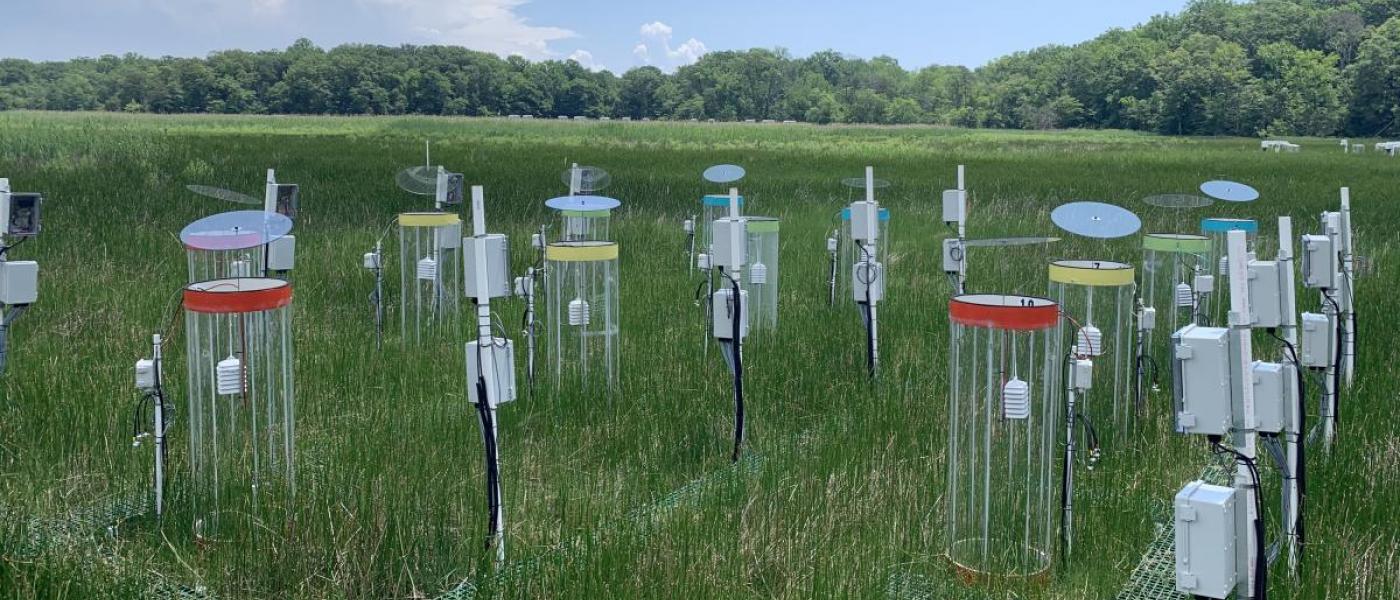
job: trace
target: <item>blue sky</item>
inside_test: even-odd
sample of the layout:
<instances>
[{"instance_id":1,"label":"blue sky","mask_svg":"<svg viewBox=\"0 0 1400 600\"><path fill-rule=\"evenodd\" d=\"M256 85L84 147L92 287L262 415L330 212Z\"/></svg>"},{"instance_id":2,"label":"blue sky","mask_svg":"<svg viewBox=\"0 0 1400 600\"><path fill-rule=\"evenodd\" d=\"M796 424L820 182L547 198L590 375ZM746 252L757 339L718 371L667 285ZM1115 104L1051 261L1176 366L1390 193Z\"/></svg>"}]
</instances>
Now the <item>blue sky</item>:
<instances>
[{"instance_id":1,"label":"blue sky","mask_svg":"<svg viewBox=\"0 0 1400 600\"><path fill-rule=\"evenodd\" d=\"M861 57L891 55L908 69L939 63L978 66L998 56L1051 43L1069 44L1089 39L1108 28L1133 26L1157 14L1180 11L1186 0L981 0L976 2L939 0L697 0L687 2L552 0L0 0L0 56L45 60L135 52L147 55L202 56L213 50L283 48L299 37L308 37L324 48L351 42L387 44L454 44L501 54L519 54L532 59L573 57L589 67L621 71L649 63L669 71L709 51L782 46L800 57L826 48Z\"/></svg>"}]
</instances>

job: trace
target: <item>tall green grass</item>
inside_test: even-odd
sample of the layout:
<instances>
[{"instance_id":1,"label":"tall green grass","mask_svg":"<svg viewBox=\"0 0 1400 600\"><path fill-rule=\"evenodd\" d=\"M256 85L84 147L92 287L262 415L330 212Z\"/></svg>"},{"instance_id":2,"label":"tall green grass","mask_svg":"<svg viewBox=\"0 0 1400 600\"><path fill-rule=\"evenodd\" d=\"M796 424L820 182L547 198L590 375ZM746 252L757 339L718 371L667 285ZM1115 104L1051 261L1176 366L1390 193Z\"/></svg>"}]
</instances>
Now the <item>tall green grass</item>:
<instances>
[{"instance_id":1,"label":"tall green grass","mask_svg":"<svg viewBox=\"0 0 1400 600\"><path fill-rule=\"evenodd\" d=\"M1210 460L1205 445L1169 434L1164 393L1152 397L1153 417L1132 447L1109 447L1099 469L1080 473L1076 553L1059 560L1049 583L990 589L958 585L942 559L948 287L939 269L938 191L952 186L955 165L967 164L973 237L1052 234L1049 209L1067 200L1096 199L1133 207L1151 230L1195 229L1203 216L1248 216L1271 231L1276 214L1291 214L1300 233L1315 229L1316 213L1335 206L1338 186L1351 185L1360 249L1379 269L1359 284L1362 353L1357 386L1345 403L1339 443L1331 455L1310 453L1308 554L1296 582L1276 573L1272 589L1283 598L1385 598L1400 595L1400 422L1392 409L1396 347L1389 334L1400 304L1389 291L1400 213L1390 206L1400 161L1340 154L1328 140L1309 140L1301 154L1260 153L1252 140L1167 138L1118 132L982 132L951 129L683 124L560 123L422 118L299 118L0 113L0 172L19 190L47 193L45 234L15 252L41 263L41 300L14 329L10 370L0 386L0 504L13 514L0 529L0 597L139 597L150 572L228 597L428 597L471 579L486 593L506 597L879 597L893 576L920 575L944 597L1105 598L1124 582L1176 490ZM258 544L195 545L178 497L187 438L174 429L175 506L163 524L148 518L36 555L19 551L28 518L54 518L112 495L139 493L147 485L150 447L131 448L132 365L167 321L171 296L184 282L184 256L175 234L191 219L236 207L190 195L187 182L256 192L267 167L302 187L296 296L299 482L294 526L259 535ZM624 201L611 226L622 249L622 395L614 399L528 393L500 411L509 559L531 561L527 576L490 579L479 433L465 396L460 345L403 349L390 312L384 353L374 352L367 299L373 280L359 262L392 214L424 207L392 184L395 170L422 161L422 140L433 140L433 158L485 187L490 229L512 235L518 271L531 259L524 240L549 215L542 202L563 192L557 175L571 162L604 166L615 183L606 193ZM621 526L674 490L727 468L732 419L728 377L692 299L697 279L687 274L679 224L709 189L698 173L719 161L743 164L748 212L783 218L780 327L746 345L750 452L763 457L756 467L640 527ZM865 378L862 333L853 307L826 307L824 239L852 192L838 183L870 164L894 184L879 196L893 212L889 299L881 306L883 378L873 385ZM1044 264L1051 258L1140 259L1135 239L1108 242L1068 239L1038 250L972 255L975 289L1045 294ZM1184 191L1218 176L1252 183L1264 200L1180 214L1141 205L1144 195ZM513 336L523 307L512 300L497 308ZM397 278L391 269L385 281L394 308ZM175 404L183 414L183 386L176 377ZM166 371L184 372L179 350ZM1316 298L1305 293L1299 306L1316 310Z\"/></svg>"}]
</instances>

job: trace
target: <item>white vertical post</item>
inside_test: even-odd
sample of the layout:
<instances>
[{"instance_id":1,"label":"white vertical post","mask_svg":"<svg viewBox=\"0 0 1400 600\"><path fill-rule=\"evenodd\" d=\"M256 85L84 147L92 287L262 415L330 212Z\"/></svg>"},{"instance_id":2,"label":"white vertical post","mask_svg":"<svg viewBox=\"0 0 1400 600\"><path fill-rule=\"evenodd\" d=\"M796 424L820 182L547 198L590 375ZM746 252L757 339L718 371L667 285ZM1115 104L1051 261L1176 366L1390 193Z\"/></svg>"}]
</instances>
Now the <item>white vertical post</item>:
<instances>
[{"instance_id":1,"label":"white vertical post","mask_svg":"<svg viewBox=\"0 0 1400 600\"><path fill-rule=\"evenodd\" d=\"M576 195L580 192L581 184L581 171L579 168L577 163L572 163L570 173L569 195L572 196Z\"/></svg>"},{"instance_id":2,"label":"white vertical post","mask_svg":"<svg viewBox=\"0 0 1400 600\"><path fill-rule=\"evenodd\" d=\"M1354 258L1349 187L1342 187L1341 194L1340 227L1342 270L1340 303L1342 312L1345 346L1343 356L1343 368L1346 387L1350 388L1354 379L1354 357L1355 353L1354 334L1355 325L1354 300Z\"/></svg>"},{"instance_id":3,"label":"white vertical post","mask_svg":"<svg viewBox=\"0 0 1400 600\"><path fill-rule=\"evenodd\" d=\"M1238 453L1252 461L1256 459L1256 422L1252 369L1251 311L1248 293L1247 233L1237 230L1228 232L1228 269L1231 308L1228 319L1230 331L1232 360L1231 376L1232 396L1238 399L1239 412L1230 441ZM1258 516L1254 497L1258 493L1250 468L1241 461L1237 461L1234 484L1246 508L1235 513L1245 515L1244 519L1236 519L1237 571L1248 575L1241 578L1236 591L1239 597L1254 597L1254 587L1266 585L1266 582L1255 582L1254 566L1257 553L1264 550L1256 545L1253 523Z\"/></svg>"},{"instance_id":4,"label":"white vertical post","mask_svg":"<svg viewBox=\"0 0 1400 600\"><path fill-rule=\"evenodd\" d=\"M957 225L957 232L960 250L962 251L961 260L958 261L957 288L957 294L965 293L965 285L967 274L968 251L961 243L966 239L966 224L968 208L968 200L965 185L965 165L957 165L957 188L960 193L961 208Z\"/></svg>"},{"instance_id":5,"label":"white vertical post","mask_svg":"<svg viewBox=\"0 0 1400 600\"><path fill-rule=\"evenodd\" d=\"M492 335L489 303L490 299L488 276L488 267L483 186L476 185L471 187L472 201L472 212L476 270L478 348L481 364L487 364L486 353L491 352L494 342ZM489 492L496 497L494 542L497 550L497 565L505 560L503 495L497 480L497 488ZM491 414L491 435L497 449L496 463L493 467L499 474L499 453L500 441L496 416L497 398L493 397L499 390L499 382L493 381L485 387L486 398L478 398L479 402L486 402Z\"/></svg>"},{"instance_id":6,"label":"white vertical post","mask_svg":"<svg viewBox=\"0 0 1400 600\"><path fill-rule=\"evenodd\" d=\"M1302 434L1301 425L1303 416L1300 410L1307 407L1294 407L1287 411L1291 416L1284 433L1287 471L1290 477L1284 478L1285 494L1288 499L1288 506L1284 519L1284 531L1286 536L1288 553L1288 562L1290 573L1296 572L1298 545L1297 531L1300 515L1301 494L1297 477L1301 466L1299 453ZM1277 258L1281 298L1281 337L1296 350L1298 345L1296 321L1296 297L1291 217L1281 216L1278 220L1278 231L1279 245ZM1294 360L1295 356L1287 356L1287 360L1293 365L1295 372L1302 372L1303 366Z\"/></svg>"},{"instance_id":7,"label":"white vertical post","mask_svg":"<svg viewBox=\"0 0 1400 600\"><path fill-rule=\"evenodd\" d=\"M1328 367L1324 370L1325 404L1326 409L1323 418L1323 433L1324 449L1330 451L1336 432L1336 420L1338 409L1338 398L1341 391L1336 384L1336 373L1339 366L1334 359L1336 346L1332 346L1328 359ZM1335 338L1338 321L1342 316L1332 303L1338 302L1336 289L1323 289L1321 292L1323 313L1328 316L1329 336ZM1333 251L1337 252L1340 248L1341 238L1340 232L1341 224L1339 212L1324 212L1321 218L1323 233L1331 239ZM1333 255L1330 268L1336 269L1339 263ZM1333 339L1333 344L1340 344L1343 340Z\"/></svg>"},{"instance_id":8,"label":"white vertical post","mask_svg":"<svg viewBox=\"0 0 1400 600\"><path fill-rule=\"evenodd\" d=\"M747 240L747 234L745 230L739 235L730 235L731 248L730 254L734 262L728 266L732 278L739 279L743 264L741 258L745 253L745 247ZM729 192L729 216L739 227L745 227L744 223L737 223L742 215L737 187L730 187Z\"/></svg>"},{"instance_id":9,"label":"white vertical post","mask_svg":"<svg viewBox=\"0 0 1400 600\"><path fill-rule=\"evenodd\" d=\"M161 335L155 333L152 337L154 378L157 395L154 410L154 451L155 455L154 466L154 491L155 513L157 517L163 516L164 494L165 422L162 374Z\"/></svg>"},{"instance_id":10,"label":"white vertical post","mask_svg":"<svg viewBox=\"0 0 1400 600\"><path fill-rule=\"evenodd\" d=\"M965 165L957 165L957 190L961 191L965 191Z\"/></svg>"},{"instance_id":11,"label":"white vertical post","mask_svg":"<svg viewBox=\"0 0 1400 600\"><path fill-rule=\"evenodd\" d=\"M264 211L269 212L277 212L277 183L274 169L269 168L266 172L264 204Z\"/></svg>"}]
</instances>

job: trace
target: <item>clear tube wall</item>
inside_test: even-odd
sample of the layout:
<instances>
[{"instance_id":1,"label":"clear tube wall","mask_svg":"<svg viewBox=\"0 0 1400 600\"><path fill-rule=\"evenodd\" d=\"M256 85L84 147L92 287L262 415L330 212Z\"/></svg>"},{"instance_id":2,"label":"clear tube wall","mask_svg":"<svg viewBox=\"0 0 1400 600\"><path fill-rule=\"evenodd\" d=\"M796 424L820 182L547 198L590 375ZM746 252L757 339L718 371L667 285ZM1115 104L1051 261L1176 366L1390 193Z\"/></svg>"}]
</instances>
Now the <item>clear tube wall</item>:
<instances>
[{"instance_id":1,"label":"clear tube wall","mask_svg":"<svg viewBox=\"0 0 1400 600\"><path fill-rule=\"evenodd\" d=\"M1056 347L1068 354L1093 361L1092 388L1076 394L1076 411L1082 418L1076 430L1086 438L1091 436L1101 443L1126 444L1145 408L1135 398L1133 372L1136 353L1134 327L1135 269L1130 265L1108 261L1066 260L1049 265L1050 299L1060 305L1063 315L1057 335ZM1079 439L1079 448L1091 448L1088 439Z\"/></svg>"},{"instance_id":2,"label":"clear tube wall","mask_svg":"<svg viewBox=\"0 0 1400 600\"><path fill-rule=\"evenodd\" d=\"M1210 239L1200 235L1155 233L1144 235L1140 294L1144 305L1156 309L1156 320L1154 330L1145 333L1144 354L1154 374L1153 381L1170 389L1170 348L1172 334L1183 326L1196 322L1199 308L1194 293L1196 275L1212 275Z\"/></svg>"},{"instance_id":3,"label":"clear tube wall","mask_svg":"<svg viewBox=\"0 0 1400 600\"><path fill-rule=\"evenodd\" d=\"M1061 353L1054 345L1059 317L1058 305L1046 299L1021 296L965 295L950 299L950 382L946 504L948 557L964 580L1036 577L1047 573L1051 566L1059 518L1060 482L1057 457L1061 417L1055 392L1061 384Z\"/></svg>"},{"instance_id":4,"label":"clear tube wall","mask_svg":"<svg viewBox=\"0 0 1400 600\"><path fill-rule=\"evenodd\" d=\"M747 262L744 280L744 289L748 292L750 327L752 331L775 330L778 322L779 285L779 240L780 220L768 217L746 217L747 245Z\"/></svg>"},{"instance_id":5,"label":"clear tube wall","mask_svg":"<svg viewBox=\"0 0 1400 600\"><path fill-rule=\"evenodd\" d=\"M574 391L612 395L619 391L620 348L618 245L612 241L553 242L547 246L545 256L548 279L547 314L549 365L557 393L570 393Z\"/></svg>"},{"instance_id":6,"label":"clear tube wall","mask_svg":"<svg viewBox=\"0 0 1400 600\"><path fill-rule=\"evenodd\" d=\"M290 516L288 509L296 484L295 448L296 439L290 283L274 279L250 278L216 280L192 284L184 289L187 346L188 408L186 416L190 446L190 499L196 535L207 538L223 539L255 535L260 528L278 531Z\"/></svg>"},{"instance_id":7,"label":"clear tube wall","mask_svg":"<svg viewBox=\"0 0 1400 600\"><path fill-rule=\"evenodd\" d=\"M460 329L460 297L462 293L461 222L458 215L450 213L403 213L398 216L400 256L400 307L401 334L405 346L429 341L458 341Z\"/></svg>"}]
</instances>

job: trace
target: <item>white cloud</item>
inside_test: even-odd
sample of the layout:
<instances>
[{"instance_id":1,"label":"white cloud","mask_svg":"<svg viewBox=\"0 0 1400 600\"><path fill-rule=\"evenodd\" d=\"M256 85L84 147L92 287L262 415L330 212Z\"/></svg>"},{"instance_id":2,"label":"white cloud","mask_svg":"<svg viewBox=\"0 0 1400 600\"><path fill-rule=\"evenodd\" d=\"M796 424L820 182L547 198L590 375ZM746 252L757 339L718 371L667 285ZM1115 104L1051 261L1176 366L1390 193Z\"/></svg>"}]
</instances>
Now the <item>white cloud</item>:
<instances>
[{"instance_id":1,"label":"white cloud","mask_svg":"<svg viewBox=\"0 0 1400 600\"><path fill-rule=\"evenodd\" d=\"M606 68L604 65L597 63L591 52L582 49L578 49L571 53L567 58L576 62L581 66L591 71L601 71Z\"/></svg>"},{"instance_id":2,"label":"white cloud","mask_svg":"<svg viewBox=\"0 0 1400 600\"><path fill-rule=\"evenodd\" d=\"M694 63L708 51L704 43L693 37L688 39L677 47L672 48L673 27L659 21L642 24L638 31L644 40L634 47L633 54L642 64L652 64L654 58L650 48L656 48L660 53L655 59L664 59L660 65L664 71L672 71L678 67Z\"/></svg>"},{"instance_id":3,"label":"white cloud","mask_svg":"<svg viewBox=\"0 0 1400 600\"><path fill-rule=\"evenodd\" d=\"M359 0L364 4L383 8L391 12L390 18L401 20L411 29L431 42L458 45L504 56L519 55L532 59L556 58L559 54L549 47L551 42L578 37L574 31L558 27L533 25L515 11L530 0Z\"/></svg>"}]
</instances>

